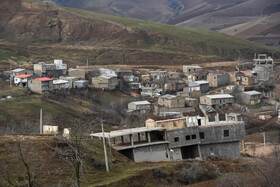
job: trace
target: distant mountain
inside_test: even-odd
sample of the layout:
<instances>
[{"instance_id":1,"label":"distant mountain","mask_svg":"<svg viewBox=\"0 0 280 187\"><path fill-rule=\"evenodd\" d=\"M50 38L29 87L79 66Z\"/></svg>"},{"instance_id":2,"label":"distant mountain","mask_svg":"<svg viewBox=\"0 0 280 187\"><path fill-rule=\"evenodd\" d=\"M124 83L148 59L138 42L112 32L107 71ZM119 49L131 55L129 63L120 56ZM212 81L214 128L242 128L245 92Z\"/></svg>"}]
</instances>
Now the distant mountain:
<instances>
[{"instance_id":1,"label":"distant mountain","mask_svg":"<svg viewBox=\"0 0 280 187\"><path fill-rule=\"evenodd\" d=\"M157 22L192 27L209 29L218 31L224 28L223 32L227 31L227 28L246 23L259 20L268 16L273 15L279 17L271 24L279 24L280 20L279 14L276 14L280 12L280 4L279 0L194 0L118 0L41 0L55 3L61 6L65 6L89 10L102 13L124 17L128 17ZM271 38L265 37L260 38L253 35L245 37L247 39L265 44L273 45L280 47L280 34L276 35L271 33L279 32L278 25L276 28L268 29L265 33L268 35L272 34L274 42ZM233 32L229 32L230 35Z\"/></svg>"},{"instance_id":2,"label":"distant mountain","mask_svg":"<svg viewBox=\"0 0 280 187\"><path fill-rule=\"evenodd\" d=\"M200 63L220 60L233 60L239 57L252 58L255 52L274 54L275 57L280 56L279 49L269 47L215 32L207 30L174 26L132 19L118 17L77 9L61 7L44 3L38 3L28 0L2 0L0 8L0 63L6 64L10 61L26 62L26 60L34 61L61 58L66 60L70 63L77 64L84 62L88 58L91 64L177 64Z\"/></svg>"}]
</instances>

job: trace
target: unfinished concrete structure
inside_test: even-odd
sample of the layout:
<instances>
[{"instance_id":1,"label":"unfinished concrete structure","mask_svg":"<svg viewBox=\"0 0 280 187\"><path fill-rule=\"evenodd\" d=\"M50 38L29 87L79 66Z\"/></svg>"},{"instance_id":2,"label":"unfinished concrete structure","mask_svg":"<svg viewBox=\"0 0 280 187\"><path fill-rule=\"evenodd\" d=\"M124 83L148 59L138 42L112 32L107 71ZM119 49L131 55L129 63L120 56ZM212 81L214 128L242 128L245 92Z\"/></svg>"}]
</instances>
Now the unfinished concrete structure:
<instances>
[{"instance_id":1,"label":"unfinished concrete structure","mask_svg":"<svg viewBox=\"0 0 280 187\"><path fill-rule=\"evenodd\" d=\"M254 58L254 66L257 67L264 67L269 69L273 71L274 71L274 62L272 58L271 57L267 57L267 54L258 54L258 58Z\"/></svg>"},{"instance_id":2,"label":"unfinished concrete structure","mask_svg":"<svg viewBox=\"0 0 280 187\"><path fill-rule=\"evenodd\" d=\"M245 127L244 122L230 121L226 118L226 121L219 121L219 118L214 122L209 122L206 117L199 117L204 120L203 123L198 124L194 119L198 120L200 118L195 116L186 118L178 119L183 121L183 126L169 130L167 122L166 125L161 123L147 122L149 125L145 127L115 131L111 131L110 133L104 133L104 137L108 139L112 147L118 151L136 162L141 162L150 161L154 162L167 161L178 161L188 159L203 159L212 156L231 158L238 158L240 155L240 141L245 139ZM92 133L91 137L103 137L103 133Z\"/></svg>"},{"instance_id":3,"label":"unfinished concrete structure","mask_svg":"<svg viewBox=\"0 0 280 187\"><path fill-rule=\"evenodd\" d=\"M232 105L234 101L234 97L232 95L228 94L218 94L214 95L207 95L200 97L200 103L201 105L205 105L210 106L216 109L219 108L225 109L228 105Z\"/></svg>"}]
</instances>

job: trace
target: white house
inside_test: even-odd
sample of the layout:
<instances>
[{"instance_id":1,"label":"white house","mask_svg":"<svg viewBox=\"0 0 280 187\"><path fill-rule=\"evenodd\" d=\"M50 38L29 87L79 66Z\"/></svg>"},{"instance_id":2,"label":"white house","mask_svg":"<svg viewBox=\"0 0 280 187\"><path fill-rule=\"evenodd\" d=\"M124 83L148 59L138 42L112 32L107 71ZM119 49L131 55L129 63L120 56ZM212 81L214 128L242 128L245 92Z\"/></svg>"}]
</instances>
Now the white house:
<instances>
[{"instance_id":1,"label":"white house","mask_svg":"<svg viewBox=\"0 0 280 187\"><path fill-rule=\"evenodd\" d=\"M32 75L28 75L22 74L23 75L18 75L14 77L14 84L18 86L19 85L21 84L22 86L26 86L26 85L28 81L28 80L32 78Z\"/></svg>"}]
</instances>

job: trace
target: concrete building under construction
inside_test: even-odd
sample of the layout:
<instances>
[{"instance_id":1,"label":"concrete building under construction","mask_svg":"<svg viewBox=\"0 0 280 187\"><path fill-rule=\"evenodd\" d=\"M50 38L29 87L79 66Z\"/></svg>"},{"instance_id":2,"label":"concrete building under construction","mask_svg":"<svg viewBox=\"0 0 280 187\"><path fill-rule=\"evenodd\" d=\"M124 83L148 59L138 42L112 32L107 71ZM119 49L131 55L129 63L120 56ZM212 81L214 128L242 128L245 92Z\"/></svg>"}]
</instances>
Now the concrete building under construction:
<instances>
[{"instance_id":1,"label":"concrete building under construction","mask_svg":"<svg viewBox=\"0 0 280 187\"><path fill-rule=\"evenodd\" d=\"M245 139L245 126L243 121L229 121L226 114L226 121L219 121L218 116L214 122L209 122L208 117L191 116L193 117L184 117L155 121L147 120L145 127L113 131L104 134L105 139L110 139L111 145L113 148L136 162L143 162L148 161L152 162L169 161L178 161L188 159L204 159L210 156L213 156L229 158L236 158L240 157L240 141ZM92 133L91 137L103 137L103 133Z\"/></svg>"}]
</instances>

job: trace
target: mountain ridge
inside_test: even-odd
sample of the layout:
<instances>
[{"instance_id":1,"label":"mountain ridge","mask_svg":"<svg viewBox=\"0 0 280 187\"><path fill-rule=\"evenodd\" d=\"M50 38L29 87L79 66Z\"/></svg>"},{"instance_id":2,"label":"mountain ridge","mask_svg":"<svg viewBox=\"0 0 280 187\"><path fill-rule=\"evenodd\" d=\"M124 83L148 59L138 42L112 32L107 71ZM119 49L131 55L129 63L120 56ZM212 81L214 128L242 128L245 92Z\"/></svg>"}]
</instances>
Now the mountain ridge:
<instances>
[{"instance_id":1,"label":"mountain ridge","mask_svg":"<svg viewBox=\"0 0 280 187\"><path fill-rule=\"evenodd\" d=\"M279 52L277 49L264 46L211 31L166 25L138 20L111 16L77 9L54 6L49 4L18 0L4 0L0 9L0 53L7 54L14 54L13 58L0 59L6 65L15 58L20 59L17 61L25 61L30 58L30 63L44 59L49 60L53 58L61 58L73 62L78 63L88 58L92 64L128 64L132 63L139 64L184 64L198 62L198 63L236 59L238 56L251 57L256 52L262 52L273 53L277 56Z\"/></svg>"},{"instance_id":2,"label":"mountain ridge","mask_svg":"<svg viewBox=\"0 0 280 187\"><path fill-rule=\"evenodd\" d=\"M96 12L125 17L135 18L150 21L182 26L208 29L218 31L222 30L242 24L264 18L266 16L280 12L280 4L278 0L269 0L265 1L261 0L229 0L225 1L215 0L199 0L195 1L187 0L149 0L151 1L136 0L132 1L128 0L55 0L47 0L48 2L52 2L63 6L89 10ZM266 37L263 37L259 34L256 40L254 35L245 37L244 36L234 35L235 36L260 43L280 47L280 34L274 37L274 41ZM277 27L274 31L267 28L267 32L271 32L278 31ZM280 25L279 21L275 21L274 23ZM231 34L232 32L226 33Z\"/></svg>"}]
</instances>

